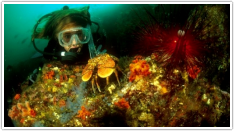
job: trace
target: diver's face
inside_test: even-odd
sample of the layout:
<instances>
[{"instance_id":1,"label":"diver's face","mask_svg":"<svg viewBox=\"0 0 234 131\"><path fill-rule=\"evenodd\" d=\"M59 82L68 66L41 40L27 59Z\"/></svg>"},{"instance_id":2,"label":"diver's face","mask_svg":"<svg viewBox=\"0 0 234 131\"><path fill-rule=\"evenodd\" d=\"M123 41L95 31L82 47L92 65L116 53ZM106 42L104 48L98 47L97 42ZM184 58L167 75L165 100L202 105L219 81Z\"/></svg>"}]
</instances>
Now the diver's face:
<instances>
[{"instance_id":1,"label":"diver's face","mask_svg":"<svg viewBox=\"0 0 234 131\"><path fill-rule=\"evenodd\" d=\"M72 48L72 51L79 52L80 52L83 46L84 45L78 42L80 41L76 41L78 40L74 38L76 37L71 37L70 40L71 41L70 45L67 45L63 46L64 48L67 52L71 51ZM82 27L80 26L75 25L72 23L67 25L62 29L64 30L69 29L75 27Z\"/></svg>"}]
</instances>

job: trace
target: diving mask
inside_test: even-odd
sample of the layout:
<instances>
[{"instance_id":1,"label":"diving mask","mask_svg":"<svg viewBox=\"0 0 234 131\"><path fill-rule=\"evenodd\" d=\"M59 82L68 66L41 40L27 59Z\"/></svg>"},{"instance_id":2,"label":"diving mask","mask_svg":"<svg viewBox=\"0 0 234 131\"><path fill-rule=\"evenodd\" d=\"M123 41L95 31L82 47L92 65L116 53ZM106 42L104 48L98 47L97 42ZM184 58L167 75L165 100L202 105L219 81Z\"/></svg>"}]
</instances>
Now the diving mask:
<instances>
[{"instance_id":1,"label":"diving mask","mask_svg":"<svg viewBox=\"0 0 234 131\"><path fill-rule=\"evenodd\" d=\"M87 28L79 27L74 27L76 28L72 28L59 32L58 36L59 44L64 47L65 46L71 46L73 43L75 39L76 44L85 44L89 42L91 34L91 30Z\"/></svg>"}]
</instances>

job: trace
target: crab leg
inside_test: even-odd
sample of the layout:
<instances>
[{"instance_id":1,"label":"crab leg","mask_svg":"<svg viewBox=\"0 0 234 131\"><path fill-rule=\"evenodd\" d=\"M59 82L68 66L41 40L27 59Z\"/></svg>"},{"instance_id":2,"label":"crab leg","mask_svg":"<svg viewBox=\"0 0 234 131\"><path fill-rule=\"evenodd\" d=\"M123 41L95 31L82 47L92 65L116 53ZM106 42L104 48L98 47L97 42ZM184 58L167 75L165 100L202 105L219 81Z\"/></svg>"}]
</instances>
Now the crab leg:
<instances>
[{"instance_id":1,"label":"crab leg","mask_svg":"<svg viewBox=\"0 0 234 131\"><path fill-rule=\"evenodd\" d=\"M92 88L94 93L95 93L94 84L94 78L92 78Z\"/></svg>"},{"instance_id":2,"label":"crab leg","mask_svg":"<svg viewBox=\"0 0 234 131\"><path fill-rule=\"evenodd\" d=\"M109 83L109 77L110 76L106 77L106 82L108 86Z\"/></svg>"},{"instance_id":3,"label":"crab leg","mask_svg":"<svg viewBox=\"0 0 234 131\"><path fill-rule=\"evenodd\" d=\"M95 76L95 80L97 87L99 91L100 92L101 92L100 87L98 83L97 78L98 78L96 74Z\"/></svg>"},{"instance_id":4,"label":"crab leg","mask_svg":"<svg viewBox=\"0 0 234 131\"><path fill-rule=\"evenodd\" d=\"M117 70L114 70L115 75L117 79L117 80L120 87L119 77L118 79L118 74Z\"/></svg>"}]
</instances>

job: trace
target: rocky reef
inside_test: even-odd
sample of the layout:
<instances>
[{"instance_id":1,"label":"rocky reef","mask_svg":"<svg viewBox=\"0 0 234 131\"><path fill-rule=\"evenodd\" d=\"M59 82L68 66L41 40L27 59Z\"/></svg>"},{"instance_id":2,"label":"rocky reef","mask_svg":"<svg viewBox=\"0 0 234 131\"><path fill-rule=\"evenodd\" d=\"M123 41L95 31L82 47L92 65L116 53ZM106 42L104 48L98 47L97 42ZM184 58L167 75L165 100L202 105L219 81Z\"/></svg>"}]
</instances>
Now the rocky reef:
<instances>
[{"instance_id":1,"label":"rocky reef","mask_svg":"<svg viewBox=\"0 0 234 131\"><path fill-rule=\"evenodd\" d=\"M91 81L83 82L81 78L84 65L65 65L57 61L45 64L41 71L40 71L34 84L25 88L21 94L16 94L13 100L11 109L9 109L8 114L16 126L25 127L105 127L197 127L204 126L208 127L221 126L230 126L230 95L227 91L222 91L219 87L211 83L204 77L200 76L200 71L195 73L187 70L178 70L176 69L172 72L168 72L157 63L153 54L147 57L137 56L133 58L124 58L130 61L119 64L126 68L120 75L120 87L114 76L114 72L110 77L110 82L107 86L104 78L98 78L102 92L98 92L94 93L92 89Z\"/></svg>"}]
</instances>

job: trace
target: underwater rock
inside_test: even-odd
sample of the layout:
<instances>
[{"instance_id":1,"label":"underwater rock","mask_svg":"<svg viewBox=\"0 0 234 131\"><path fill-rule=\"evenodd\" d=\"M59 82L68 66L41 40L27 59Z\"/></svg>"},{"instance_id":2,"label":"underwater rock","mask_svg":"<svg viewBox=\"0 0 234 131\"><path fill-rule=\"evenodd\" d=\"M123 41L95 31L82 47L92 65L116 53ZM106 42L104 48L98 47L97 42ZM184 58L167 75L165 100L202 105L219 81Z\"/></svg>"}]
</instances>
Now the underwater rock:
<instances>
[{"instance_id":1,"label":"underwater rock","mask_svg":"<svg viewBox=\"0 0 234 131\"><path fill-rule=\"evenodd\" d=\"M118 87L118 81L113 81L113 84L100 83L100 86L104 88L102 93L97 92L93 92L91 82L82 82L82 75L76 75L76 73L81 73L84 66L80 65L63 65L59 62L53 62L49 63L42 68L35 83L24 90L17 99L13 98L12 106L8 114L16 126L26 127L31 126L42 126L49 127L54 126L59 127L82 126L87 127L118 126L123 127L127 126L132 127L163 127L208 126L212 127L217 126L230 126L230 94L222 90L217 86L208 82L206 78L199 75L192 81L186 80L189 73L184 70L175 70L172 78L167 75L164 68L160 67L155 60L149 58L148 63L148 68L154 71L138 80L130 82L124 74ZM23 108L27 110L34 110L26 115L21 115ZM58 81L56 75L64 76ZM112 89L112 85L115 85L115 89ZM142 60L148 59L142 57Z\"/></svg>"}]
</instances>

